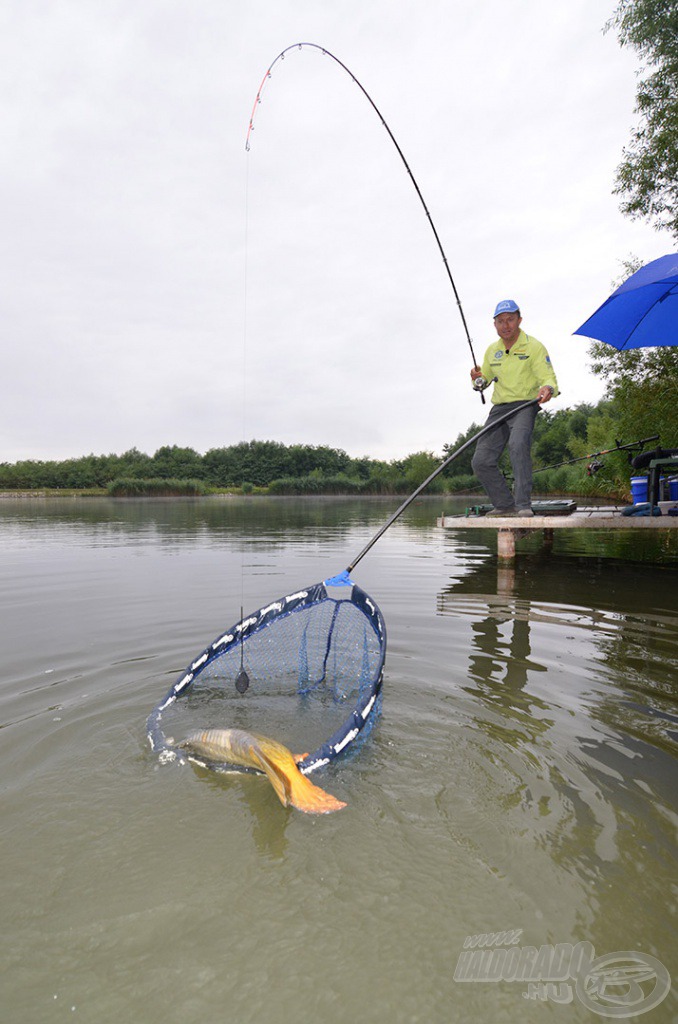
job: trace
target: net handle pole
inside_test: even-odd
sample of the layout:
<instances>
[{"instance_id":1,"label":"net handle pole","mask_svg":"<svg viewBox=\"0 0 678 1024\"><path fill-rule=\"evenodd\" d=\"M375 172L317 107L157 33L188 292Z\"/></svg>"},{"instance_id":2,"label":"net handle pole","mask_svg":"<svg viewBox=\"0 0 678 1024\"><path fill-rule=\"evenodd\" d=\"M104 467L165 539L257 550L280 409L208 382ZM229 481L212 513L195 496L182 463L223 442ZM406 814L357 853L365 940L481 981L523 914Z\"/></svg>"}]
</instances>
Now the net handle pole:
<instances>
[{"instance_id":1,"label":"net handle pole","mask_svg":"<svg viewBox=\"0 0 678 1024\"><path fill-rule=\"evenodd\" d=\"M522 404L495 420L491 424L487 424L443 461L429 476L401 505L373 537L346 569L349 574L386 531L399 517L404 511L426 488L441 472L473 444L483 436L496 428L517 413L534 405L540 405L538 399L533 399Z\"/></svg>"}]
</instances>

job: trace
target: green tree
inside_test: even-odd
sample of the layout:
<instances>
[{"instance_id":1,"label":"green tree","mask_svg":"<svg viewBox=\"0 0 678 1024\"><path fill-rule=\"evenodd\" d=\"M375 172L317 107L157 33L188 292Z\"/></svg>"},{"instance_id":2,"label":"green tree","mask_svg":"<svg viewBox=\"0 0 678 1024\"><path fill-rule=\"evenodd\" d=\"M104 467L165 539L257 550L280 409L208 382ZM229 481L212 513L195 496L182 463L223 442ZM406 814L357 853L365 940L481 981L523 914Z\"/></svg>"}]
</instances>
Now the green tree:
<instances>
[{"instance_id":1,"label":"green tree","mask_svg":"<svg viewBox=\"0 0 678 1024\"><path fill-rule=\"evenodd\" d=\"M578 438L585 438L588 420L593 411L593 406L582 403L573 409L568 408L554 411L542 407L535 423L533 451L536 465L547 467L572 459L573 442Z\"/></svg>"},{"instance_id":2,"label":"green tree","mask_svg":"<svg viewBox=\"0 0 678 1024\"><path fill-rule=\"evenodd\" d=\"M123 453L121 456L111 456L110 471L111 469L111 478L117 475L139 479L153 476L153 466L151 457L135 448L133 448Z\"/></svg>"},{"instance_id":3,"label":"green tree","mask_svg":"<svg viewBox=\"0 0 678 1024\"><path fill-rule=\"evenodd\" d=\"M437 458L429 451L421 451L410 455L405 458L402 463L404 474L408 489L414 490L430 476L433 471L440 465L441 460Z\"/></svg>"},{"instance_id":4,"label":"green tree","mask_svg":"<svg viewBox=\"0 0 678 1024\"><path fill-rule=\"evenodd\" d=\"M671 347L640 349L610 353L605 346L594 344L592 348L594 358L593 371L607 379L607 395L612 402L619 435L634 441L637 437L659 434L663 447L677 447L678 441L678 349Z\"/></svg>"},{"instance_id":5,"label":"green tree","mask_svg":"<svg viewBox=\"0 0 678 1024\"><path fill-rule=\"evenodd\" d=\"M618 416L618 406L613 402L602 400L594 409L588 421L585 439L577 438L572 441L572 456L581 457L594 452L611 449L618 443L627 444L649 435L636 429L626 434L624 425L620 423ZM628 498L630 489L630 478L633 473L630 461L637 452L615 452L602 458L602 471L592 477L587 477L585 461L570 469L576 474L571 479L575 493L586 493L612 496L623 499ZM579 486L576 481L577 472L579 476Z\"/></svg>"},{"instance_id":6,"label":"green tree","mask_svg":"<svg viewBox=\"0 0 678 1024\"><path fill-rule=\"evenodd\" d=\"M472 444L465 452L452 462L450 466L444 471L443 475L447 477L458 476L467 476L472 474L471 462L476 447ZM472 423L468 429L464 432L459 434L456 439L452 444L445 444L443 448L443 461L472 437L482 428L480 424Z\"/></svg>"},{"instance_id":7,"label":"green tree","mask_svg":"<svg viewBox=\"0 0 678 1024\"><path fill-rule=\"evenodd\" d=\"M350 459L348 469L350 475L364 481L375 475L382 476L387 468L387 463L373 460L366 456Z\"/></svg>"},{"instance_id":8,"label":"green tree","mask_svg":"<svg viewBox=\"0 0 678 1024\"><path fill-rule=\"evenodd\" d=\"M623 151L623 159L617 170L615 193L622 197L622 212L634 218L644 218L654 222L657 228L668 228L678 239L678 5L676 0L620 0L615 12L606 29L615 28L621 46L634 48L641 58L643 75L639 79L636 97L636 112L641 119L632 134L630 143Z\"/></svg>"},{"instance_id":9,"label":"green tree","mask_svg":"<svg viewBox=\"0 0 678 1024\"><path fill-rule=\"evenodd\" d=\"M200 479L203 475L202 457L193 449L174 445L160 447L155 453L152 460L153 464L151 474L161 478Z\"/></svg>"},{"instance_id":10,"label":"green tree","mask_svg":"<svg viewBox=\"0 0 678 1024\"><path fill-rule=\"evenodd\" d=\"M326 446L292 445L286 451L286 458L289 462L288 471L290 475L300 477L317 471L326 476L333 476L344 473L350 468L350 460L346 452Z\"/></svg>"}]
</instances>

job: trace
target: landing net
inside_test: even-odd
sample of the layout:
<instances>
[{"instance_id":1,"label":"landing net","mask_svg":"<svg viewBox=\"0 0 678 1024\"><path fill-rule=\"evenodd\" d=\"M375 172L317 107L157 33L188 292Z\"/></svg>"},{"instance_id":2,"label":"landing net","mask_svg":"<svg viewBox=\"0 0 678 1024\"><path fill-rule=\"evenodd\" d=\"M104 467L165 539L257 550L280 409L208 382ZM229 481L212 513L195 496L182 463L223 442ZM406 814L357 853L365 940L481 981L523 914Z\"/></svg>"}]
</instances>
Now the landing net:
<instances>
[{"instance_id":1,"label":"landing net","mask_svg":"<svg viewBox=\"0 0 678 1024\"><path fill-rule=\"evenodd\" d=\"M306 774L333 760L369 733L379 713L387 631L380 611L372 599L344 574L286 596L256 611L216 638L189 666L147 718L147 733L152 749L164 759L183 757L172 745L197 729L236 728L270 736L301 754L308 752L298 767ZM234 770L232 765L210 764L210 768Z\"/></svg>"}]
</instances>

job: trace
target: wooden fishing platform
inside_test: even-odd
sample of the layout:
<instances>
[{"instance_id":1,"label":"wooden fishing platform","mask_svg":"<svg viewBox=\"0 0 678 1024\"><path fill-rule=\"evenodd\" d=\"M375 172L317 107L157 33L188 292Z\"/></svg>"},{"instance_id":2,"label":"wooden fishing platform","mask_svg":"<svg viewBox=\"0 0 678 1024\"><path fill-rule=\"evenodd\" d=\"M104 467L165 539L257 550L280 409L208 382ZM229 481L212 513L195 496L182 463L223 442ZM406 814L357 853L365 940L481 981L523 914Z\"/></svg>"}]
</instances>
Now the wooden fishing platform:
<instances>
[{"instance_id":1,"label":"wooden fishing platform","mask_svg":"<svg viewBox=\"0 0 678 1024\"><path fill-rule=\"evenodd\" d=\"M678 516L632 516L622 515L621 507L585 507L566 514L536 514L532 517L493 517L488 519L486 515L463 514L450 516L442 515L435 521L438 527L455 530L497 530L497 554L500 559L511 560L515 558L516 540L538 530L543 531L545 546L552 544L554 531L562 529L625 530L678 530ZM671 507L675 507L676 502L662 502L659 506L666 505L663 514Z\"/></svg>"}]
</instances>

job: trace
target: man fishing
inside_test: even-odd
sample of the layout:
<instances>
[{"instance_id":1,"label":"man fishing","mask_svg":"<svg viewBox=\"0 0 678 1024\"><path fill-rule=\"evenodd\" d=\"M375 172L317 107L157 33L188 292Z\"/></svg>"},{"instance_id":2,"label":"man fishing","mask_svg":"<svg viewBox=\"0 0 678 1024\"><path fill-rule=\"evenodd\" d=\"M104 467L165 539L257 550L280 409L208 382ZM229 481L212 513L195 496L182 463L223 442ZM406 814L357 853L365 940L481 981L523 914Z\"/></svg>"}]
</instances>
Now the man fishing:
<instances>
[{"instance_id":1,"label":"man fishing","mask_svg":"<svg viewBox=\"0 0 678 1024\"><path fill-rule=\"evenodd\" d=\"M476 365L470 372L475 389L481 390L493 383L492 408L485 426L533 398L539 402L523 409L478 440L472 463L473 470L485 489L494 507L487 516L500 517L534 516L531 506L532 479L531 441L538 408L558 394L557 380L546 348L537 340L521 330L522 319L518 305L511 299L498 302L494 314L494 326L500 340L488 346L481 367ZM497 465L507 445L514 476L514 494Z\"/></svg>"}]
</instances>

